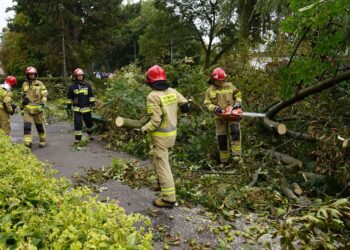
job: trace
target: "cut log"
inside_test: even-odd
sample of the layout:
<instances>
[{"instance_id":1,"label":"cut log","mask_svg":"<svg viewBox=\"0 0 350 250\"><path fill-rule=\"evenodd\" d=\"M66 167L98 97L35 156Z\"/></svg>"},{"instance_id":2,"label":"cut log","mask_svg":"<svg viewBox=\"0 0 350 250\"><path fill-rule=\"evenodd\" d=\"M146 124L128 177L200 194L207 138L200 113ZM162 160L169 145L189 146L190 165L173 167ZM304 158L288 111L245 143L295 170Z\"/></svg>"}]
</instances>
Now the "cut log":
<instances>
[{"instance_id":1,"label":"cut log","mask_svg":"<svg viewBox=\"0 0 350 250\"><path fill-rule=\"evenodd\" d=\"M288 165L289 168L293 168L297 167L300 169L301 169L303 164L302 163L301 161L295 158L285 154L275 151L271 150L270 153L270 154L272 158L277 160L281 162L282 164L287 165Z\"/></svg>"},{"instance_id":2,"label":"cut log","mask_svg":"<svg viewBox=\"0 0 350 250\"><path fill-rule=\"evenodd\" d=\"M299 201L299 198L294 194L292 190L291 190L286 186L282 184L280 187L280 188L284 195L285 195L291 200Z\"/></svg>"},{"instance_id":3,"label":"cut log","mask_svg":"<svg viewBox=\"0 0 350 250\"><path fill-rule=\"evenodd\" d=\"M288 165L283 165L283 169L286 170L291 171L296 170L300 170L301 166L300 168L300 161L297 161L293 163Z\"/></svg>"},{"instance_id":4,"label":"cut log","mask_svg":"<svg viewBox=\"0 0 350 250\"><path fill-rule=\"evenodd\" d=\"M297 184L299 183L292 183L292 184L291 186L294 193L299 196L302 195L303 191L302 188Z\"/></svg>"},{"instance_id":5,"label":"cut log","mask_svg":"<svg viewBox=\"0 0 350 250\"><path fill-rule=\"evenodd\" d=\"M115 121L115 123L117 127L124 127L132 129L136 128L140 128L147 122L136 120L125 118L118 116Z\"/></svg>"},{"instance_id":6,"label":"cut log","mask_svg":"<svg viewBox=\"0 0 350 250\"><path fill-rule=\"evenodd\" d=\"M310 172L302 171L301 173L305 181L305 182L309 182L313 184L319 184L324 182L326 178L324 175L322 175Z\"/></svg>"},{"instance_id":7,"label":"cut log","mask_svg":"<svg viewBox=\"0 0 350 250\"><path fill-rule=\"evenodd\" d=\"M278 134L278 135L282 135L286 134L287 129L285 125L286 124L276 122L269 119L270 118L265 117L263 121L266 128L267 128L272 132L274 132Z\"/></svg>"},{"instance_id":8,"label":"cut log","mask_svg":"<svg viewBox=\"0 0 350 250\"><path fill-rule=\"evenodd\" d=\"M300 139L310 141L316 141L316 139L311 137L310 135L306 133L302 133L287 129L286 134L297 139Z\"/></svg>"}]
</instances>

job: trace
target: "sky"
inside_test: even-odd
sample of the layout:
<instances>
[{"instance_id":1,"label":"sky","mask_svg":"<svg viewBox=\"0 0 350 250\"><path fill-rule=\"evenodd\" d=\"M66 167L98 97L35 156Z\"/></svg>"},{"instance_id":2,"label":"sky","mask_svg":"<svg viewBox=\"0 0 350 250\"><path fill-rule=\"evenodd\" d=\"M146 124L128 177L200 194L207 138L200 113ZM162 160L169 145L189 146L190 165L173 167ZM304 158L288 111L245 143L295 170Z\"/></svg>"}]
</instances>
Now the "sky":
<instances>
[{"instance_id":1,"label":"sky","mask_svg":"<svg viewBox=\"0 0 350 250\"><path fill-rule=\"evenodd\" d=\"M7 23L6 19L13 17L13 12L8 13L4 12L6 11L6 8L14 6L12 0L0 0L0 33L1 33L3 28L6 27Z\"/></svg>"}]
</instances>

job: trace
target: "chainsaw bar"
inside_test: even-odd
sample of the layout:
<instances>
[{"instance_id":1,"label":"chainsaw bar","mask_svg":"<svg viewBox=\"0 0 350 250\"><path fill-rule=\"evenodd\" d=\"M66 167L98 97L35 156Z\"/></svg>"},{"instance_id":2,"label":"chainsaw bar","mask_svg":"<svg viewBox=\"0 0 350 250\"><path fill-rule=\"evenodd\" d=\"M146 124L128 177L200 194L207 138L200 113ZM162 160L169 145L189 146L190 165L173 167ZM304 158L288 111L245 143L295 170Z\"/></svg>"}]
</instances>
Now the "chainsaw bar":
<instances>
[{"instance_id":1,"label":"chainsaw bar","mask_svg":"<svg viewBox=\"0 0 350 250\"><path fill-rule=\"evenodd\" d=\"M251 117L263 117L261 118L265 117L265 114L263 113L249 112L242 112L243 117L244 116Z\"/></svg>"}]
</instances>

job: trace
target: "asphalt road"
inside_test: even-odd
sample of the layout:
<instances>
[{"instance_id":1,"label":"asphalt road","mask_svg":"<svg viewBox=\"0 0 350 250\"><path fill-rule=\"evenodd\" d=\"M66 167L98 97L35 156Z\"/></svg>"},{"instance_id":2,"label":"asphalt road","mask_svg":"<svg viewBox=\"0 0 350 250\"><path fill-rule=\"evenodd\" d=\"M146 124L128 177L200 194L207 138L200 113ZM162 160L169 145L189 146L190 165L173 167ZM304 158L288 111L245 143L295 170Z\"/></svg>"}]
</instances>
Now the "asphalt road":
<instances>
[{"instance_id":1,"label":"asphalt road","mask_svg":"<svg viewBox=\"0 0 350 250\"><path fill-rule=\"evenodd\" d=\"M198 208L177 207L173 209L161 209L153 207L151 203L156 197L155 193L149 189L145 188L141 189L133 189L117 181L111 181L101 185L105 190L97 195L102 199L110 198L117 201L119 205L125 209L126 213L139 213L150 216L153 225L155 229L155 249L163 249L164 245L163 240L164 233L158 233L157 229L164 230L172 237L178 236L180 241L180 246L168 246L172 249L188 249L188 241L194 240L196 242L203 244L209 243L210 247L206 249L215 249L218 244L217 237L209 230L218 226L217 222L199 214L204 209ZM38 148L38 139L36 131L34 131L33 147L32 151L39 159L50 164L54 168L59 171L57 178L64 177L70 179L74 183L73 175L77 173L84 174L84 170L89 168L98 169L109 166L112 160L117 157L121 159L136 159L128 154L114 151L106 150L103 142L96 140L89 143L82 151L78 151L69 145L74 142L74 132L70 123L66 122L60 122L47 126L47 146L44 148ZM11 132L12 140L17 143L23 143L23 123L21 115L15 115L11 117ZM248 221L245 219L238 219L235 223L234 228L242 230L250 226L253 221ZM243 239L240 237L236 237L230 248L233 249L247 249ZM252 249L261 249L261 246L257 246ZM147 165L147 161L142 164Z\"/></svg>"}]
</instances>

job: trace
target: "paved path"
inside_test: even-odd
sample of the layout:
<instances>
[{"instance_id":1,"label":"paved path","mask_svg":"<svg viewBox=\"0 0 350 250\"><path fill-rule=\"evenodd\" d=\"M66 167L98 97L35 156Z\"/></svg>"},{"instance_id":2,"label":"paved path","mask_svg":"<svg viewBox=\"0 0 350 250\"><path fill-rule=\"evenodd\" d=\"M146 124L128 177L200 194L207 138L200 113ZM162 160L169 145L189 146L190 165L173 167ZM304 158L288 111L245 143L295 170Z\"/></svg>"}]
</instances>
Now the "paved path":
<instances>
[{"instance_id":1,"label":"paved path","mask_svg":"<svg viewBox=\"0 0 350 250\"><path fill-rule=\"evenodd\" d=\"M197 213L202 209L198 208L189 209L185 207L178 207L172 210L166 209L156 209L151 205L151 201L156 197L155 193L148 189L133 189L117 181L111 181L100 185L109 188L98 195L103 199L107 197L118 200L119 204L125 209L127 213L139 213L150 216L153 224L154 228L163 228L170 232L171 236L179 235L180 241L180 246L170 246L170 249L188 249L188 245L185 241L194 240L201 243L210 243L212 250L218 244L216 238L209 228L217 226L213 221ZM72 177L75 173L84 173L84 169L90 168L99 169L110 165L111 161L116 157L123 159L127 159L134 158L127 154L106 150L104 143L97 140L90 142L86 148L82 151L76 151L70 145L74 139L72 127L68 122L60 122L47 126L47 139L48 145L44 148L38 148L38 139L34 131L33 152L40 160L50 163L55 169L59 170L58 177L65 177L74 181ZM22 143L23 131L22 116L16 115L11 118L12 133L13 142ZM160 238L161 234L155 234L155 249L163 249L163 243ZM245 249L242 245L243 239L236 238L231 249ZM237 221L237 228L246 226L244 221Z\"/></svg>"}]
</instances>

